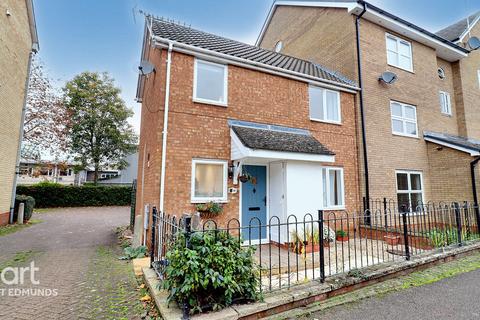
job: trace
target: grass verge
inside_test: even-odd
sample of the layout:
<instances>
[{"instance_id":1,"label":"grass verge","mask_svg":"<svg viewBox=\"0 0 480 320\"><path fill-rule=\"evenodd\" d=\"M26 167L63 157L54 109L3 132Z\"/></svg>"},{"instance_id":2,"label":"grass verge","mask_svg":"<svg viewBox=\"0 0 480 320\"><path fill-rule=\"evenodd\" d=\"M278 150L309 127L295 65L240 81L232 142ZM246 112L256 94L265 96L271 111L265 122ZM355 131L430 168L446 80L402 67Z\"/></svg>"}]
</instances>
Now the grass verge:
<instances>
[{"instance_id":1,"label":"grass verge","mask_svg":"<svg viewBox=\"0 0 480 320\"><path fill-rule=\"evenodd\" d=\"M15 253L15 254L11 259L1 262L0 263L0 274L5 268L12 267L16 267L22 265L26 262L31 260L38 252L30 250L28 251L23 251Z\"/></svg>"},{"instance_id":2,"label":"grass verge","mask_svg":"<svg viewBox=\"0 0 480 320\"><path fill-rule=\"evenodd\" d=\"M42 220L35 219L31 219L28 223L20 225L21 224L15 224L3 226L0 227L0 237L16 232L42 222Z\"/></svg>"}]
</instances>

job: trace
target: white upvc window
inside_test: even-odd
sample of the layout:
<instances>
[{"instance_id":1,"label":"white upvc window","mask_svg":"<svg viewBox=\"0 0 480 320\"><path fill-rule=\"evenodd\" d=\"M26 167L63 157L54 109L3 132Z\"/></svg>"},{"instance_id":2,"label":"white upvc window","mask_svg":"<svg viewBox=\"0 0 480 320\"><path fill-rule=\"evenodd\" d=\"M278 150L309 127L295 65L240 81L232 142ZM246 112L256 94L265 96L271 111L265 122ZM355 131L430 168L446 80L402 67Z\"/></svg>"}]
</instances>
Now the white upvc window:
<instances>
[{"instance_id":1,"label":"white upvc window","mask_svg":"<svg viewBox=\"0 0 480 320\"><path fill-rule=\"evenodd\" d=\"M446 92L440 90L439 95L441 110L442 114L448 115L452 115L451 103L450 94Z\"/></svg>"},{"instance_id":2,"label":"white upvc window","mask_svg":"<svg viewBox=\"0 0 480 320\"><path fill-rule=\"evenodd\" d=\"M343 168L323 167L322 170L323 201L323 209L342 209L345 207L344 190L344 183Z\"/></svg>"},{"instance_id":3,"label":"white upvc window","mask_svg":"<svg viewBox=\"0 0 480 320\"><path fill-rule=\"evenodd\" d=\"M223 64L214 63L202 60L196 59L195 58L194 67L193 99L193 100L197 102L218 105L223 106L227 106L228 88L228 66Z\"/></svg>"},{"instance_id":4,"label":"white upvc window","mask_svg":"<svg viewBox=\"0 0 480 320\"><path fill-rule=\"evenodd\" d=\"M338 91L330 90L315 86L309 86L309 99L310 119L316 121L328 122L333 123L341 123L341 114L340 99L340 95Z\"/></svg>"},{"instance_id":5,"label":"white upvc window","mask_svg":"<svg viewBox=\"0 0 480 320\"><path fill-rule=\"evenodd\" d=\"M407 41L387 33L386 36L387 62L388 64L408 71L413 72L413 68L412 49L411 43Z\"/></svg>"},{"instance_id":6,"label":"white upvc window","mask_svg":"<svg viewBox=\"0 0 480 320\"><path fill-rule=\"evenodd\" d=\"M404 208L411 212L416 211L417 206L421 206L423 203L423 182L422 173L417 171L412 171L396 170L397 196L397 202L400 211Z\"/></svg>"},{"instance_id":7,"label":"white upvc window","mask_svg":"<svg viewBox=\"0 0 480 320\"><path fill-rule=\"evenodd\" d=\"M418 137L417 122L416 107L414 106L394 101L390 102L391 111L392 133L398 135L406 136L411 137Z\"/></svg>"},{"instance_id":8,"label":"white upvc window","mask_svg":"<svg viewBox=\"0 0 480 320\"><path fill-rule=\"evenodd\" d=\"M217 160L193 159L192 164L191 193L191 201L194 203L200 203L212 201L217 202L227 202L227 186L228 170L227 161Z\"/></svg>"},{"instance_id":9,"label":"white upvc window","mask_svg":"<svg viewBox=\"0 0 480 320\"><path fill-rule=\"evenodd\" d=\"M480 69L478 69L477 71L478 85L480 89Z\"/></svg>"}]
</instances>

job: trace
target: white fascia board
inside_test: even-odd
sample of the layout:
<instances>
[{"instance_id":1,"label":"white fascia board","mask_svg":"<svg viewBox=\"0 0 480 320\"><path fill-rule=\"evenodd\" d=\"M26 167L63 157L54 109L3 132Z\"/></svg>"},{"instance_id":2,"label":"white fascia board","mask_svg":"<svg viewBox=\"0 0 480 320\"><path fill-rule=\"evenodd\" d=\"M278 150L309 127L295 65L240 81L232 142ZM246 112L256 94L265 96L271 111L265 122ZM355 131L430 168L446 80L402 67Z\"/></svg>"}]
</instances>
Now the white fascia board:
<instances>
[{"instance_id":1,"label":"white fascia board","mask_svg":"<svg viewBox=\"0 0 480 320\"><path fill-rule=\"evenodd\" d=\"M467 57L468 54L452 47L415 29L405 25L389 17L383 15L373 10L368 10L367 6L367 10L362 18L384 27L389 30L393 31L410 39L414 40L432 48L436 49L437 56L448 61L453 62L461 59ZM359 14L355 8L348 12L352 14Z\"/></svg>"},{"instance_id":2,"label":"white fascia board","mask_svg":"<svg viewBox=\"0 0 480 320\"><path fill-rule=\"evenodd\" d=\"M230 129L231 141L232 146L231 150L232 160L255 159L266 159L270 161L281 160L288 160L305 161L314 162L335 163L335 155L328 155L312 154L292 152L273 151L267 150L252 149L245 146L243 144L234 132ZM232 152L234 150L235 148L235 152Z\"/></svg>"},{"instance_id":3,"label":"white fascia board","mask_svg":"<svg viewBox=\"0 0 480 320\"><path fill-rule=\"evenodd\" d=\"M262 40L265 32L269 25L273 15L277 6L292 6L315 7L346 8L349 12L354 10L356 8L362 8L356 1L346 2L324 1L299 1L279 0L274 2L271 7L257 39L255 45L258 46Z\"/></svg>"},{"instance_id":4,"label":"white fascia board","mask_svg":"<svg viewBox=\"0 0 480 320\"><path fill-rule=\"evenodd\" d=\"M434 138L428 137L424 137L424 140L430 142L447 147L460 151L467 153L468 153L472 156L480 156L480 152L479 152L476 150L471 149L452 144L445 142L441 140L438 140Z\"/></svg>"},{"instance_id":5,"label":"white fascia board","mask_svg":"<svg viewBox=\"0 0 480 320\"><path fill-rule=\"evenodd\" d=\"M155 45L162 48L167 48L169 42L173 43L173 51L187 54L202 59L209 61L233 65L279 76L296 80L325 88L356 94L360 90L358 87L340 83L326 79L322 79L297 72L288 70L241 58L236 57L210 50L197 47L155 36L154 37L156 42Z\"/></svg>"}]
</instances>

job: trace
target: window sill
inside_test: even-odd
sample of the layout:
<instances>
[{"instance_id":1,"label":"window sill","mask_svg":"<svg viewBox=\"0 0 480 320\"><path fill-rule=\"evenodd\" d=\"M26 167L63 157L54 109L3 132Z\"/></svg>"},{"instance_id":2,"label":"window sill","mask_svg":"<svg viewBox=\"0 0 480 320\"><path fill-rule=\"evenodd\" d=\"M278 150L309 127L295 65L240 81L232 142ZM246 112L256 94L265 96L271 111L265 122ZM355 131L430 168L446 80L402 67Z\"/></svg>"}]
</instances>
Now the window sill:
<instances>
[{"instance_id":1,"label":"window sill","mask_svg":"<svg viewBox=\"0 0 480 320\"><path fill-rule=\"evenodd\" d=\"M330 207L324 208L321 210L328 211L339 211L346 210L346 207L344 206L340 206L338 207Z\"/></svg>"},{"instance_id":2,"label":"window sill","mask_svg":"<svg viewBox=\"0 0 480 320\"><path fill-rule=\"evenodd\" d=\"M217 199L211 198L213 199L191 199L191 203L194 204L199 204L212 202L219 203L228 203L228 200L224 199Z\"/></svg>"},{"instance_id":3,"label":"window sill","mask_svg":"<svg viewBox=\"0 0 480 320\"><path fill-rule=\"evenodd\" d=\"M451 117L449 118L453 117L452 114L445 113L441 112L442 115L447 117Z\"/></svg>"},{"instance_id":4,"label":"window sill","mask_svg":"<svg viewBox=\"0 0 480 320\"><path fill-rule=\"evenodd\" d=\"M410 135L398 133L393 133L392 131L392 135L395 136L410 138L416 139L420 139L418 135Z\"/></svg>"},{"instance_id":5,"label":"window sill","mask_svg":"<svg viewBox=\"0 0 480 320\"><path fill-rule=\"evenodd\" d=\"M389 63L387 63L388 66L404 71L409 72L407 73L415 74L414 70L412 69L406 69L399 66L394 65Z\"/></svg>"},{"instance_id":6,"label":"window sill","mask_svg":"<svg viewBox=\"0 0 480 320\"><path fill-rule=\"evenodd\" d=\"M217 106L226 107L228 106L227 102L221 102L217 101L209 100L198 98L194 98L191 100L195 103L198 103L212 105Z\"/></svg>"},{"instance_id":7,"label":"window sill","mask_svg":"<svg viewBox=\"0 0 480 320\"><path fill-rule=\"evenodd\" d=\"M324 123L338 125L342 125L341 121L335 121L323 120L314 118L310 118L311 121L314 122Z\"/></svg>"}]
</instances>

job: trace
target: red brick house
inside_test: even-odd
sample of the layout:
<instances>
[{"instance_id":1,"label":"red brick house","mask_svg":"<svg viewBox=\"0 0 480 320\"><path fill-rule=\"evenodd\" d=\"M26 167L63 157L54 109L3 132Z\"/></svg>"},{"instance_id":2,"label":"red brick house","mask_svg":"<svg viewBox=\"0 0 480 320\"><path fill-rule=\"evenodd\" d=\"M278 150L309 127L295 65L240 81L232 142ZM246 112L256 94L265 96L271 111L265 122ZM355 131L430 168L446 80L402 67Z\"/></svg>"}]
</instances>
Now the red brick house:
<instances>
[{"instance_id":1,"label":"red brick house","mask_svg":"<svg viewBox=\"0 0 480 320\"><path fill-rule=\"evenodd\" d=\"M353 210L360 207L356 128L356 108L355 95L358 89L354 81L314 63L154 18L147 17L141 59L151 63L155 70L138 78L137 100L142 103L142 110L138 174L137 214L143 214L147 205L170 214L195 213L197 204L212 201L221 203L224 210L216 219L221 225L231 218L236 218L244 226L254 217L265 223L274 215L284 219L291 214L303 217L307 213L315 213L318 209L335 210ZM240 182L238 176L251 176L247 182Z\"/></svg>"}]
</instances>

